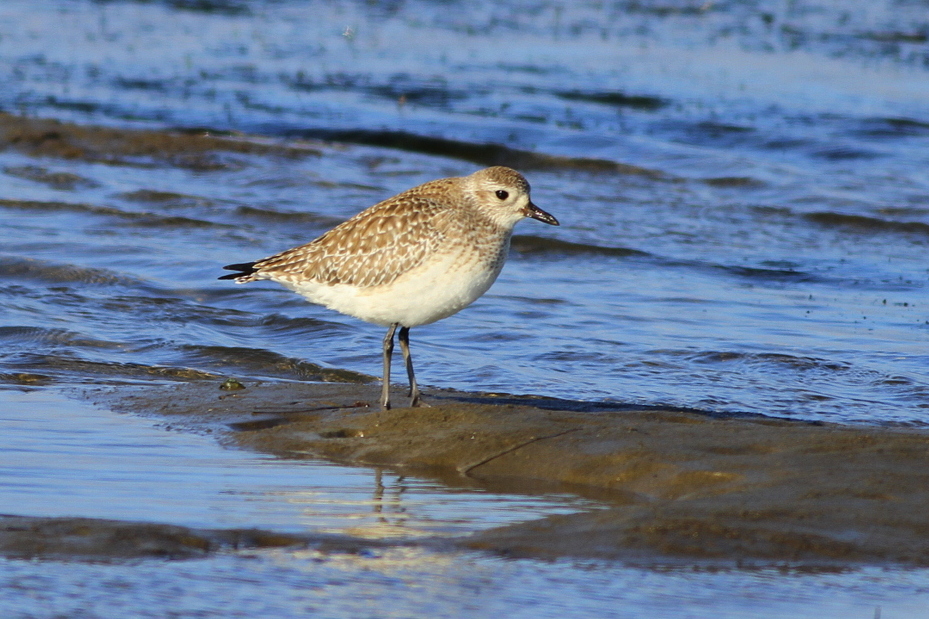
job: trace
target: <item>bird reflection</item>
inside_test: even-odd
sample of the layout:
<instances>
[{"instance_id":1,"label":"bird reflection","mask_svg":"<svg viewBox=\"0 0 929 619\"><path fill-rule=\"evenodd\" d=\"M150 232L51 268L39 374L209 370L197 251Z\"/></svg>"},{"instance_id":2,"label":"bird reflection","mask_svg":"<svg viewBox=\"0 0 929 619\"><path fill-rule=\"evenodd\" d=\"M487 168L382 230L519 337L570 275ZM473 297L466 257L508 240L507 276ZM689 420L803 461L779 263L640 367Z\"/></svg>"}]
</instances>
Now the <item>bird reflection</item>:
<instances>
[{"instance_id":1,"label":"bird reflection","mask_svg":"<svg viewBox=\"0 0 929 619\"><path fill-rule=\"evenodd\" d=\"M378 521L384 524L401 525L408 520L407 509L402 503L402 496L408 489L405 484L405 476L398 476L389 493L384 483L383 468L374 468L374 480L375 484L372 504L374 513L378 515ZM387 513L396 516L395 521L391 523Z\"/></svg>"}]
</instances>

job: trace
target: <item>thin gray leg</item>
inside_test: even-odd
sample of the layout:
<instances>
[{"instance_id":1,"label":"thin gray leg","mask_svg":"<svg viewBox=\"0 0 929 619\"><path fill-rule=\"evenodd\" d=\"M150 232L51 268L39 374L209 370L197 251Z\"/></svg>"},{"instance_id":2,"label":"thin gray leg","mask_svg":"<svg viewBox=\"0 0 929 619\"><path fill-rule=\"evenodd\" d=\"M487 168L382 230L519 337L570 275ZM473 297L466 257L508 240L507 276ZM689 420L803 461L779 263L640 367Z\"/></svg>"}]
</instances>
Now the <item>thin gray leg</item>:
<instances>
[{"instance_id":1,"label":"thin gray leg","mask_svg":"<svg viewBox=\"0 0 929 619\"><path fill-rule=\"evenodd\" d=\"M410 385L410 393L411 401L410 406L413 407L420 405L420 394L415 377L412 361L409 349L409 333L410 329L407 327L401 327L399 334L399 341L405 362Z\"/></svg>"},{"instance_id":2,"label":"thin gray leg","mask_svg":"<svg viewBox=\"0 0 929 619\"><path fill-rule=\"evenodd\" d=\"M383 340L383 377L381 401L380 402L383 410L390 410L390 405L389 389L390 387L390 372L391 360L394 344L394 334L398 324L394 323L389 328Z\"/></svg>"}]
</instances>

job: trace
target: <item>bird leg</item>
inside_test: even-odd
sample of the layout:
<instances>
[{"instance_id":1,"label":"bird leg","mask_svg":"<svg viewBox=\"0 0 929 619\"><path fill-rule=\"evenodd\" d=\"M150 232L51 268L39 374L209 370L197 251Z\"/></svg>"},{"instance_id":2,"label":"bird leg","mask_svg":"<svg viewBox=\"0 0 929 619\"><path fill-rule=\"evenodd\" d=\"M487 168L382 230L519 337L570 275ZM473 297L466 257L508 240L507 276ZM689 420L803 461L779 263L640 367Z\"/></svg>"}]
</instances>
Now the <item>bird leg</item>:
<instances>
[{"instance_id":1,"label":"bird leg","mask_svg":"<svg viewBox=\"0 0 929 619\"><path fill-rule=\"evenodd\" d=\"M411 357L409 347L409 333L410 329L407 327L401 327L399 333L399 341L405 362L410 385L410 394L411 400L410 407L421 406L420 395L416 381Z\"/></svg>"},{"instance_id":2,"label":"bird leg","mask_svg":"<svg viewBox=\"0 0 929 619\"><path fill-rule=\"evenodd\" d=\"M394 323L389 328L383 340L383 375L382 392L380 404L383 410L390 410L390 405L389 389L390 387L390 370L391 360L394 344L394 333L399 323Z\"/></svg>"}]
</instances>

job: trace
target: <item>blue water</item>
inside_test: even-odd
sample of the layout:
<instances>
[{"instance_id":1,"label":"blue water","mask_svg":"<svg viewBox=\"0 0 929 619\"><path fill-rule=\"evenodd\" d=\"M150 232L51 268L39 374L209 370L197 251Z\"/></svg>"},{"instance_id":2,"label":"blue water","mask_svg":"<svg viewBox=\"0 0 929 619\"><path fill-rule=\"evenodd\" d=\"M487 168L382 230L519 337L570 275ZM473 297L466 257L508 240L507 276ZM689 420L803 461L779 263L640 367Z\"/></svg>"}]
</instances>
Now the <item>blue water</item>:
<instances>
[{"instance_id":1,"label":"blue water","mask_svg":"<svg viewBox=\"0 0 929 619\"><path fill-rule=\"evenodd\" d=\"M0 408L5 423L16 423L26 397L45 420L63 391L76 386L219 379L372 380L379 374L381 329L329 312L269 283L242 287L215 280L224 264L253 260L307 241L369 205L422 182L498 163L518 167L532 183L534 201L560 219L561 228L521 222L508 264L490 293L455 317L412 331L413 350L424 391L437 387L751 412L823 421L925 425L929 411L929 264L929 60L927 8L920 2L583 2L202 0L4 0L0 13L0 111L96 125L221 133L258 143L304 148L302 156L222 152L205 157L73 153L68 157L30 154L47 136L0 151ZM236 555L189 563L143 563L135 567L5 562L2 582L22 592L13 616L225 614L205 600L234 598L243 615L290 616L325 600L335 617L365 614L363 600L377 600L383 616L482 616L481 610L531 608L534 616L602 616L620 607L630 616L735 617L766 607L772 616L891 617L926 613L923 572L866 570L836 575L662 572L615 566L513 562L411 550L413 557L325 559L320 583L303 575L307 558L269 553L254 562ZM172 451L193 438L75 409L86 436L67 428L63 448L38 430L15 435L33 459L52 462L113 449L123 427L134 436L120 484L95 486L98 469L77 467L45 491L28 483L2 507L8 512L133 518L130 501L113 501L134 484L168 500L163 521L195 524L207 514L227 514L231 524L262 521L244 497L265 487L286 493L324 482L295 465L239 458L233 478L218 482L211 472L233 460L200 443L189 448L210 464L174 469ZM263 497L269 528L327 527L325 514L307 525L282 500ZM283 581L264 596L231 584L247 564L252 582ZM373 472L332 471L349 485L369 492ZM216 506L189 505L186 497L202 486ZM20 477L28 463L13 459L0 486ZM497 499L469 509L495 523ZM438 493L423 501L424 511L446 509ZM486 608L471 600L477 590L496 592ZM198 597L171 595L193 580ZM57 499L66 483L73 483L73 503ZM451 529L486 526L470 519Z\"/></svg>"},{"instance_id":2,"label":"blue water","mask_svg":"<svg viewBox=\"0 0 929 619\"><path fill-rule=\"evenodd\" d=\"M127 570L125 566L101 564L79 565L0 560L0 585L9 596L6 608L10 617L109 616L286 617L470 617L509 616L520 619L653 617L741 619L747 617L774 619L924 617L929 609L924 574L869 568L853 574L791 574L772 569L754 572L673 570L655 571L594 563L510 561L468 554L448 556L412 549L387 551L376 555L322 556L318 553L270 553L261 561L252 556L224 555L197 561L140 563Z\"/></svg>"},{"instance_id":3,"label":"blue water","mask_svg":"<svg viewBox=\"0 0 929 619\"><path fill-rule=\"evenodd\" d=\"M108 125L237 131L282 144L328 138L319 155L293 159L228 155L212 171L175 165L116 165L0 153L5 180L0 208L4 375L31 370L64 382L118 378L125 365L178 366L213 372L312 378L297 361L376 376L380 330L311 306L272 286L242 288L214 281L222 264L255 259L304 242L361 209L420 182L501 162L521 167L533 184L534 200L563 220L562 228L520 223L514 254L496 286L473 307L446 321L413 331L414 351L425 385L755 412L834 421L923 423L929 403L926 241L929 237L929 127L926 47L918 43L925 12L913 4L857 3L854 9L815 3L685 5L497 3L218 2L10 2L0 9L0 58L14 69L1 79L0 109ZM27 169L76 174L83 181L64 188ZM491 156L479 148L486 142L510 148ZM574 242L570 248L548 245L538 239Z\"/></svg>"},{"instance_id":4,"label":"blue water","mask_svg":"<svg viewBox=\"0 0 929 619\"><path fill-rule=\"evenodd\" d=\"M478 530L558 513L571 513L592 504L569 496L509 496L474 490L451 491L438 484L384 470L339 466L315 460L290 461L220 447L210 435L193 434L174 429L167 423L117 413L51 392L40 390L22 393L6 392L0 429L5 445L0 454L0 502L4 513L41 517L86 517L173 524L197 528L255 528L296 533L308 531L342 533L373 539L464 535Z\"/></svg>"}]
</instances>

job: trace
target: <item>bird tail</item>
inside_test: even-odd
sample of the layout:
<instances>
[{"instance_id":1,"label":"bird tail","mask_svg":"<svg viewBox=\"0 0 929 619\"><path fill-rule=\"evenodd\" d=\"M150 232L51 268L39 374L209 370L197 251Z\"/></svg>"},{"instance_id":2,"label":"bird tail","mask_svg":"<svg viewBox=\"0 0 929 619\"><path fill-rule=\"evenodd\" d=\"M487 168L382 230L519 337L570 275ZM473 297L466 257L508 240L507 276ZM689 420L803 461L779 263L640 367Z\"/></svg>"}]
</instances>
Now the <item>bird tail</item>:
<instances>
[{"instance_id":1,"label":"bird tail","mask_svg":"<svg viewBox=\"0 0 929 619\"><path fill-rule=\"evenodd\" d=\"M221 276L217 279L224 280L234 280L238 283L247 283L259 278L257 278L258 269L255 268L256 262L250 262L246 263L242 263L223 266L223 269L237 272Z\"/></svg>"}]
</instances>

